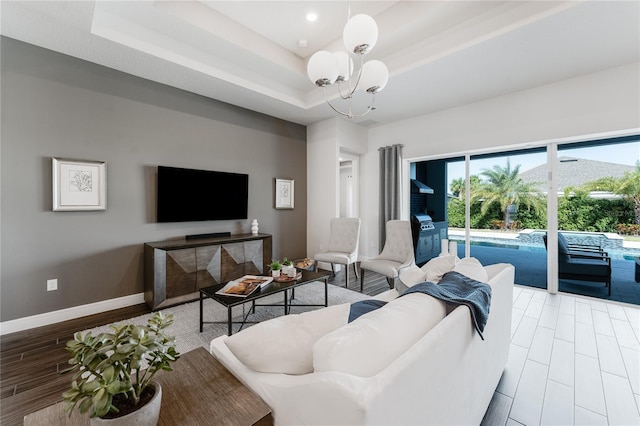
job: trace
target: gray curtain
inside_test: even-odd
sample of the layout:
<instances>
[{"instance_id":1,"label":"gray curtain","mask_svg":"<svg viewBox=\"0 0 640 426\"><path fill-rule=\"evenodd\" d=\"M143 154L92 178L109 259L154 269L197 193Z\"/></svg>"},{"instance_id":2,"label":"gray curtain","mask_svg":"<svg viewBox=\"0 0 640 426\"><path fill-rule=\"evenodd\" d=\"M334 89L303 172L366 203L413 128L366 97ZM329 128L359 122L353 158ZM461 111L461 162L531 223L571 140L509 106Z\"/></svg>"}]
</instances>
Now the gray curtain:
<instances>
[{"instance_id":1,"label":"gray curtain","mask_svg":"<svg viewBox=\"0 0 640 426\"><path fill-rule=\"evenodd\" d=\"M396 145L388 146L379 148L380 168L379 173L380 179L379 210L379 225L380 245L379 250L382 251L386 238L386 221L400 219L401 195L401 179L402 145L397 143Z\"/></svg>"}]
</instances>

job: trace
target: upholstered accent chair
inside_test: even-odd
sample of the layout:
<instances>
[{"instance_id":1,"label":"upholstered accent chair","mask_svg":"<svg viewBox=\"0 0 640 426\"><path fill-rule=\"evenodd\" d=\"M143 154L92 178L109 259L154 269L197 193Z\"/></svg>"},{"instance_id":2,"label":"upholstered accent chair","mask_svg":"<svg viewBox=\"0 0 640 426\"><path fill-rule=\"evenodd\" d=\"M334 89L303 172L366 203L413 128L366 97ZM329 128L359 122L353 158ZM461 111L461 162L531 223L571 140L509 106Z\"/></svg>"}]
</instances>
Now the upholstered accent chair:
<instances>
[{"instance_id":1,"label":"upholstered accent chair","mask_svg":"<svg viewBox=\"0 0 640 426\"><path fill-rule=\"evenodd\" d=\"M394 288L396 279L403 268L413 265L415 262L415 258L411 228L409 221L399 220L390 220L385 224L386 234L386 240L382 252L376 257L366 260L361 261L360 284L360 290L363 291L365 270L369 270L386 276L390 288Z\"/></svg>"},{"instance_id":2,"label":"upholstered accent chair","mask_svg":"<svg viewBox=\"0 0 640 426\"><path fill-rule=\"evenodd\" d=\"M318 262L325 262L331 264L332 273L335 274L334 264L345 265L345 287L348 287L349 277L349 266L352 265L357 279L358 275L358 270L356 265L358 254L360 227L361 222L359 218L333 218L330 222L330 233L329 242L327 250L317 254L314 257L316 271L318 267Z\"/></svg>"},{"instance_id":3,"label":"upholstered accent chair","mask_svg":"<svg viewBox=\"0 0 640 426\"><path fill-rule=\"evenodd\" d=\"M608 295L611 296L611 257L598 246L593 246L570 244L562 234L558 232L558 275L559 279L594 282L603 282L608 290ZM547 247L547 234L543 236L545 247Z\"/></svg>"}]
</instances>

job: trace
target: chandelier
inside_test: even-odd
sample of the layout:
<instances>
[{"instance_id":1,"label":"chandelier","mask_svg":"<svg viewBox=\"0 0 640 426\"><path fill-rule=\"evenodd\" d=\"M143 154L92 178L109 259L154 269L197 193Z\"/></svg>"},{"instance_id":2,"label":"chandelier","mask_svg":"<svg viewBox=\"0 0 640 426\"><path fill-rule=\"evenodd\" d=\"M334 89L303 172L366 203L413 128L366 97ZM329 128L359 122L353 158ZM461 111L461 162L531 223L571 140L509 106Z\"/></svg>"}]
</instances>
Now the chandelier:
<instances>
[{"instance_id":1,"label":"chandelier","mask_svg":"<svg viewBox=\"0 0 640 426\"><path fill-rule=\"evenodd\" d=\"M364 56L373 49L377 41L378 35L378 28L374 18L361 13L350 18L350 8L347 22L343 31L343 39L346 50L337 52L319 51L312 56L307 65L307 73L312 83L322 88L326 102L334 111L349 118L364 116L374 109L375 95L386 86L388 79L388 70L384 63L378 60L364 61ZM352 104L354 94L360 89L371 95L371 102L364 112L357 114L353 113ZM332 104L327 97L327 87L334 84L337 86L337 92L342 100L346 102L346 111L342 111ZM354 67L354 62L350 55L356 55L356 62L359 56L359 67L356 74ZM351 80L355 74L355 83Z\"/></svg>"}]
</instances>

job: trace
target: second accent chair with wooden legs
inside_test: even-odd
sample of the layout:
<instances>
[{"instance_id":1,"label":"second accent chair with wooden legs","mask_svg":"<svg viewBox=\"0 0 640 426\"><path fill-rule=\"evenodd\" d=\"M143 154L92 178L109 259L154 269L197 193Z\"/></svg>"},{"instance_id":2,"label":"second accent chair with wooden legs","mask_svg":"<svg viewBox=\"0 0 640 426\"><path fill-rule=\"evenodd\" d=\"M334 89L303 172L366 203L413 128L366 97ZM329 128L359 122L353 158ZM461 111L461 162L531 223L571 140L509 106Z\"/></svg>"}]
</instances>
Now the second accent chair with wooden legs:
<instances>
[{"instance_id":1,"label":"second accent chair with wooden legs","mask_svg":"<svg viewBox=\"0 0 640 426\"><path fill-rule=\"evenodd\" d=\"M365 270L369 270L386 276L390 288L394 288L395 284L395 280L399 275L400 270L415 263L415 258L411 226L409 221L399 220L390 220L385 224L386 234L386 240L382 252L377 256L368 260L361 261L360 265L361 269L360 274L360 290L363 291Z\"/></svg>"},{"instance_id":2,"label":"second accent chair with wooden legs","mask_svg":"<svg viewBox=\"0 0 640 426\"><path fill-rule=\"evenodd\" d=\"M358 272L356 264L358 255L358 251L360 230L360 218L332 218L330 224L330 236L327 250L315 255L314 258L317 271L318 262L323 262L330 263L333 274L335 275L334 264L345 265L345 287L348 287L349 275L349 266L353 265L356 278L358 277Z\"/></svg>"}]
</instances>

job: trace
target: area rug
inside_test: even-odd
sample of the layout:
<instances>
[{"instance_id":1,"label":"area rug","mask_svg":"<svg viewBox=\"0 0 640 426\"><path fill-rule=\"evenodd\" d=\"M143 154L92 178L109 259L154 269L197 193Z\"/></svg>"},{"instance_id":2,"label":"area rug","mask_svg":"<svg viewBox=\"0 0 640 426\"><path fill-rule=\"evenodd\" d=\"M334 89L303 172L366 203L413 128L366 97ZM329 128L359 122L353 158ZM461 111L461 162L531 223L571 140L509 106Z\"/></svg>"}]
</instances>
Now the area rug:
<instances>
[{"instance_id":1,"label":"area rug","mask_svg":"<svg viewBox=\"0 0 640 426\"><path fill-rule=\"evenodd\" d=\"M205 299L203 305L204 321L220 321L220 323L210 324L204 324L203 333L199 332L199 301L192 302L168 308L161 310L165 314L173 314L175 323L166 330L167 335L175 336L176 348L181 354L201 346L208 350L210 341L219 336L227 334L227 309L211 299ZM307 304L324 304L324 282L314 282L295 288L295 297L291 302L291 315L319 308L296 306ZM329 306L345 303L351 303L369 298L369 296L334 285L328 285L328 300ZM249 314L248 321L263 321L283 315L284 306L263 307L257 306L255 314ZM265 304L283 304L283 294L279 293L261 299L256 303ZM123 321L124 323L145 324L153 314L146 314ZM240 321L243 316L243 306L235 306L232 311L234 321ZM84 331L91 331L93 335L110 331L109 324ZM239 329L241 324L234 324L232 332L236 333ZM247 303L244 312L248 312L251 304ZM243 328L249 327L254 324L246 323Z\"/></svg>"}]
</instances>

